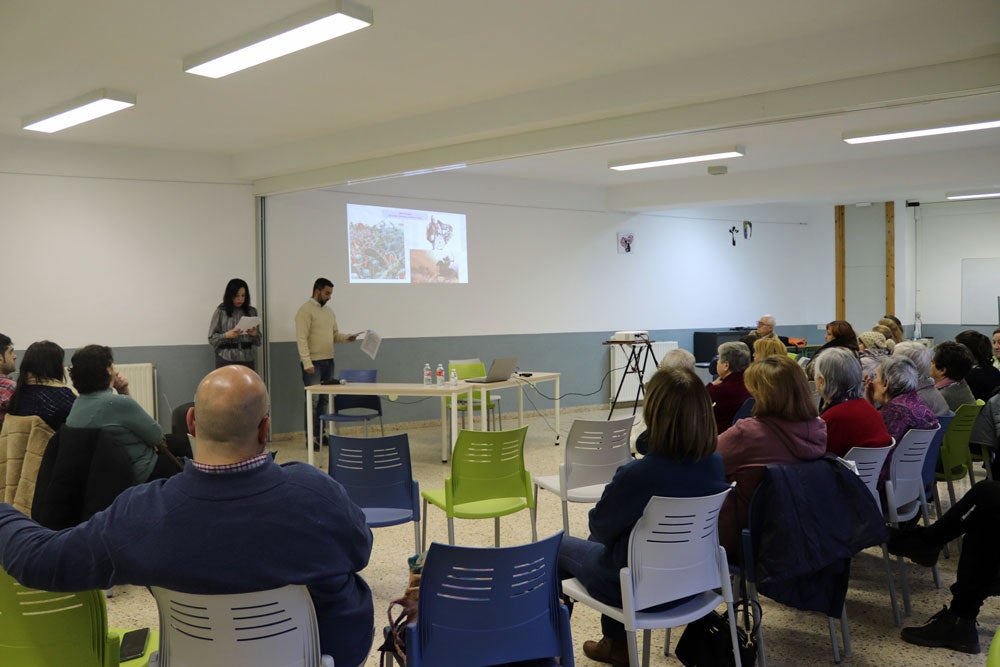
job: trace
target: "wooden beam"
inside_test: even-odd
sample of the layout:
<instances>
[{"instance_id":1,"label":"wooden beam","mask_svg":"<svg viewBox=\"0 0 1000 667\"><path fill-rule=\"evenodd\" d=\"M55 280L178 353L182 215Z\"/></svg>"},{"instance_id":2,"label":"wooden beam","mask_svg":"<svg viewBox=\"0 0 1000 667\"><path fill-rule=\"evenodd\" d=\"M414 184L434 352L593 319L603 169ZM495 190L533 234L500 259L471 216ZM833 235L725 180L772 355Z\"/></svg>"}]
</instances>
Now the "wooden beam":
<instances>
[{"instance_id":1,"label":"wooden beam","mask_svg":"<svg viewBox=\"0 0 1000 667\"><path fill-rule=\"evenodd\" d=\"M887 201L885 207L885 314L895 315L895 243L894 220L894 201Z\"/></svg>"},{"instance_id":2,"label":"wooden beam","mask_svg":"<svg viewBox=\"0 0 1000 667\"><path fill-rule=\"evenodd\" d=\"M846 297L845 274L845 205L836 205L835 210L835 299L835 319L842 320L846 319Z\"/></svg>"}]
</instances>

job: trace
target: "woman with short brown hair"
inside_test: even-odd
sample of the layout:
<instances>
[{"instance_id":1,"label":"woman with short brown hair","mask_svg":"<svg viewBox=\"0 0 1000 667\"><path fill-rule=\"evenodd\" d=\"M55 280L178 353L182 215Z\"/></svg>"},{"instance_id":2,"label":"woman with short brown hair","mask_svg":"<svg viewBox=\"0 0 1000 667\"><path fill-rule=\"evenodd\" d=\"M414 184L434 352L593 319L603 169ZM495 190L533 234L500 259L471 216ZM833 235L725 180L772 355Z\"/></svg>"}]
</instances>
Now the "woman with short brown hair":
<instances>
[{"instance_id":1,"label":"woman with short brown hair","mask_svg":"<svg viewBox=\"0 0 1000 667\"><path fill-rule=\"evenodd\" d=\"M787 348L778 338L760 338L753 343L753 354L754 360L759 360L769 356L788 356Z\"/></svg>"}]
</instances>

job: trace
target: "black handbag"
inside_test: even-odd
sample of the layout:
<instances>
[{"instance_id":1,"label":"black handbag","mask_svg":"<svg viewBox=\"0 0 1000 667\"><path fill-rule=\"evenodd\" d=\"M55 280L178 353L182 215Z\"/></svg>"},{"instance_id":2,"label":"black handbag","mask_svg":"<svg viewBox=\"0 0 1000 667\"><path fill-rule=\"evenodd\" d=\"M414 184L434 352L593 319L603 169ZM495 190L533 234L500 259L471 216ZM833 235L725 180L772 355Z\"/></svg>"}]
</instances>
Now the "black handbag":
<instances>
[{"instance_id":1,"label":"black handbag","mask_svg":"<svg viewBox=\"0 0 1000 667\"><path fill-rule=\"evenodd\" d=\"M688 624L683 632L675 650L675 655L685 667L727 667L735 665L727 616L714 611ZM737 633L741 663L744 667L749 667L755 664L757 652L754 636L753 628L746 629L738 624ZM742 613L745 619L755 617L745 607L746 601L742 600L734 605L734 611L738 618Z\"/></svg>"}]
</instances>

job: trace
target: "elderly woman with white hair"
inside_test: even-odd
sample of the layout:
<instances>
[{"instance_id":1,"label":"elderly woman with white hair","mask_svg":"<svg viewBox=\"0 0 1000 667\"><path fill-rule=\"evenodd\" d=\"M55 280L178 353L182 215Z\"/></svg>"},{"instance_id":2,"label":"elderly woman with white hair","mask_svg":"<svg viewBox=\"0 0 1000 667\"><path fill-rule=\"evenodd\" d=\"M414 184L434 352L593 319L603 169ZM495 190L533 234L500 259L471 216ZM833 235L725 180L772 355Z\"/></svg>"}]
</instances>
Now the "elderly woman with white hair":
<instances>
[{"instance_id":1,"label":"elderly woman with white hair","mask_svg":"<svg viewBox=\"0 0 1000 667\"><path fill-rule=\"evenodd\" d=\"M892 441L885 423L877 410L863 397L862 370L857 358L847 349L834 347L824 351L817 356L814 367L816 387L821 397L823 409L820 416L827 424L827 436L826 451L841 457L853 447L885 447L891 445Z\"/></svg>"},{"instance_id":2,"label":"elderly woman with white hair","mask_svg":"<svg viewBox=\"0 0 1000 667\"><path fill-rule=\"evenodd\" d=\"M873 379L866 384L866 393L878 408L889 433L898 443L908 430L915 429L936 429L939 425L938 420L926 403L921 400L916 391L919 379L918 371L912 361L902 356L890 356L883 359ZM887 475L888 459L879 479L884 480Z\"/></svg>"},{"instance_id":3,"label":"elderly woman with white hair","mask_svg":"<svg viewBox=\"0 0 1000 667\"><path fill-rule=\"evenodd\" d=\"M925 344L917 341L904 341L895 345L892 352L893 356L903 356L913 361L918 373L918 379L917 394L928 406L933 412L936 417L948 416L953 414L947 402L935 385L934 379L930 377L931 351Z\"/></svg>"}]
</instances>

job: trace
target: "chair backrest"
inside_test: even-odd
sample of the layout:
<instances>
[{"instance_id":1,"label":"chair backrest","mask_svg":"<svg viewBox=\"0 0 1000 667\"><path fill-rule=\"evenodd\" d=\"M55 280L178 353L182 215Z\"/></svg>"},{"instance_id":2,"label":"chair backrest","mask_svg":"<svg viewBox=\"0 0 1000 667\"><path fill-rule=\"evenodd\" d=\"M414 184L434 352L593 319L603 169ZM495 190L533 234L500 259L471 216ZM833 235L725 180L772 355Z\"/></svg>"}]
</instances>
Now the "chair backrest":
<instances>
[{"instance_id":1,"label":"chair backrest","mask_svg":"<svg viewBox=\"0 0 1000 667\"><path fill-rule=\"evenodd\" d=\"M982 408L981 404L963 404L956 409L955 415L947 426L941 441L941 460L946 473L955 468L962 468L964 464L971 463L971 455L969 449L969 441L973 425Z\"/></svg>"},{"instance_id":2,"label":"chair backrest","mask_svg":"<svg viewBox=\"0 0 1000 667\"><path fill-rule=\"evenodd\" d=\"M419 504L416 499L407 434L403 433L380 437L366 438L354 438L335 435L329 436L329 474L342 485L353 502L363 508L389 508L412 509L419 517Z\"/></svg>"},{"instance_id":3,"label":"chair backrest","mask_svg":"<svg viewBox=\"0 0 1000 667\"><path fill-rule=\"evenodd\" d=\"M912 429L906 432L891 455L889 474L889 478L892 482L895 501L897 508L902 507L918 499L924 488L922 473L924 463L930 444L939 428L934 430Z\"/></svg>"},{"instance_id":4,"label":"chair backrest","mask_svg":"<svg viewBox=\"0 0 1000 667\"><path fill-rule=\"evenodd\" d=\"M487 374L485 366L481 361L460 360L458 361L450 361L448 364L448 376L450 377L452 369L456 371L459 380L463 380L468 378L483 377Z\"/></svg>"},{"instance_id":5,"label":"chair backrest","mask_svg":"<svg viewBox=\"0 0 1000 667\"><path fill-rule=\"evenodd\" d=\"M628 565L636 611L682 598L721 586L718 528L719 512L726 497L733 489L732 485L723 491L710 496L685 498L652 496L630 536Z\"/></svg>"},{"instance_id":6,"label":"chair backrest","mask_svg":"<svg viewBox=\"0 0 1000 667\"><path fill-rule=\"evenodd\" d=\"M565 453L566 489L579 488L609 482L620 466L631 461L630 438L633 422L631 416L620 419L609 421L586 420L578 419L573 422L566 443Z\"/></svg>"},{"instance_id":7,"label":"chair backrest","mask_svg":"<svg viewBox=\"0 0 1000 667\"><path fill-rule=\"evenodd\" d=\"M437 543L431 544L423 567L419 596L419 615L414 632L418 635L417 647L408 641L408 652L413 648L419 651L422 665L474 667L566 655L566 650L572 657L572 645L567 613L560 605L557 558L562 532L537 542L511 547L483 548L453 546Z\"/></svg>"},{"instance_id":8,"label":"chair backrest","mask_svg":"<svg viewBox=\"0 0 1000 667\"><path fill-rule=\"evenodd\" d=\"M159 666L169 667L173 664L185 667L215 667L219 665L238 665L242 667L319 667L321 658L317 623L313 603L305 586L286 586L272 590L239 594L215 595L186 594L155 587L150 588L157 603L160 625Z\"/></svg>"},{"instance_id":9,"label":"chair backrest","mask_svg":"<svg viewBox=\"0 0 1000 667\"><path fill-rule=\"evenodd\" d=\"M887 458L895 445L895 441L893 438L891 445L880 448L853 447L842 457L847 460L854 461L858 471L858 475L873 496L877 505L881 507L880 495L877 487L881 471Z\"/></svg>"},{"instance_id":10,"label":"chair backrest","mask_svg":"<svg viewBox=\"0 0 1000 667\"><path fill-rule=\"evenodd\" d=\"M48 592L23 587L4 571L0 569L0 665L15 667L48 667L52 665L71 665L75 667L107 667L118 664L117 652L112 657L108 641L107 616L103 593L96 591L69 593Z\"/></svg>"},{"instance_id":11,"label":"chair backrest","mask_svg":"<svg viewBox=\"0 0 1000 667\"><path fill-rule=\"evenodd\" d=\"M486 432L466 430L460 431L453 453L451 475L454 504L500 497L530 497L530 479L526 479L523 449L527 426L508 431L494 431Z\"/></svg>"},{"instance_id":12,"label":"chair backrest","mask_svg":"<svg viewBox=\"0 0 1000 667\"><path fill-rule=\"evenodd\" d=\"M361 395L335 394L333 398L333 412L337 413L347 409L360 408L375 411L378 415L382 415L381 397L377 396ZM377 369L356 370L346 369L339 372L339 378L350 383L373 383L377 381Z\"/></svg>"},{"instance_id":13,"label":"chair backrest","mask_svg":"<svg viewBox=\"0 0 1000 667\"><path fill-rule=\"evenodd\" d=\"M742 403L740 407L734 415L732 422L734 424L741 419L747 418L751 416L753 408L755 404L755 397L749 397Z\"/></svg>"},{"instance_id":14,"label":"chair backrest","mask_svg":"<svg viewBox=\"0 0 1000 667\"><path fill-rule=\"evenodd\" d=\"M954 412L949 411L949 414L938 417L939 428L931 442L925 457L922 473L922 478L925 488L932 484L936 484L936 465L939 457L942 440L954 416Z\"/></svg>"}]
</instances>

